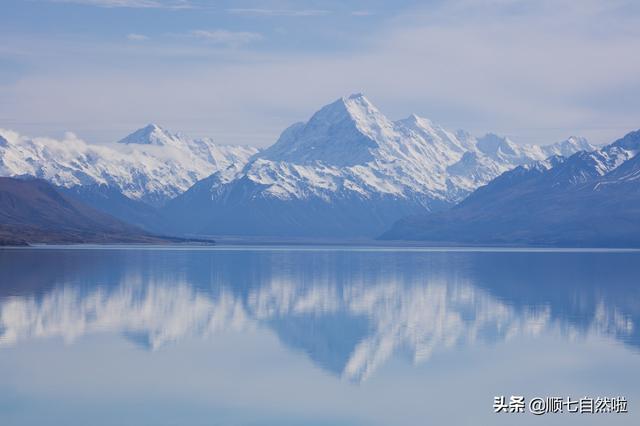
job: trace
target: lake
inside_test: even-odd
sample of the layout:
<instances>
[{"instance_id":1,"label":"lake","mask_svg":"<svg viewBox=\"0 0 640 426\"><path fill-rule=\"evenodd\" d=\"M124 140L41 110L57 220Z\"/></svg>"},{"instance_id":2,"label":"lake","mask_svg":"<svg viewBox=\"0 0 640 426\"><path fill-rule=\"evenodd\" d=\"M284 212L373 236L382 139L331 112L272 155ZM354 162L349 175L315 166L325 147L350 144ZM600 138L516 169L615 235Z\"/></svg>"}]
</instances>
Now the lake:
<instances>
[{"instance_id":1,"label":"lake","mask_svg":"<svg viewBox=\"0 0 640 426\"><path fill-rule=\"evenodd\" d=\"M640 424L640 251L408 249L375 247L48 247L0 250L0 425L339 425ZM528 405L533 398L592 399L615 398L619 412L590 414L572 412L532 414ZM523 396L527 405L524 413L494 412L500 396Z\"/></svg>"}]
</instances>

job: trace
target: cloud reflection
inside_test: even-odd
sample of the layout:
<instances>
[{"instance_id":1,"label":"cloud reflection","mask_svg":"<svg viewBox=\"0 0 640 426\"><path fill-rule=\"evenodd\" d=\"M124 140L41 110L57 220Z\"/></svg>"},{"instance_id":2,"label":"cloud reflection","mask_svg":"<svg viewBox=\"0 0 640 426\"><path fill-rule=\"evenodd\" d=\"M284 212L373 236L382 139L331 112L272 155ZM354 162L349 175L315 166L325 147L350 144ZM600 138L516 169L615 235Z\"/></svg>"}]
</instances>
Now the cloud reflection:
<instances>
[{"instance_id":1,"label":"cloud reflection","mask_svg":"<svg viewBox=\"0 0 640 426\"><path fill-rule=\"evenodd\" d=\"M591 315L576 323L554 313L550 304L527 304L507 303L465 277L436 277L421 283L408 283L398 278L371 283L363 279L353 279L338 283L319 277L301 280L286 274L273 274L259 284L239 289L229 284L217 286L213 289L198 288L187 280L162 279L128 276L115 286L82 287L69 285L57 286L40 295L16 295L0 299L0 347L40 338L60 337L69 343L82 336L102 332L120 333L143 347L154 350L189 337L212 338L220 331L241 331L259 327L272 329L286 346L307 353L311 360L333 374L355 382L363 381L394 355L408 354L416 364L428 360L432 353L447 350L460 345L501 342L517 336L535 336L558 331L568 336L598 335L624 339L633 335L635 326L633 317L601 299Z\"/></svg>"}]
</instances>

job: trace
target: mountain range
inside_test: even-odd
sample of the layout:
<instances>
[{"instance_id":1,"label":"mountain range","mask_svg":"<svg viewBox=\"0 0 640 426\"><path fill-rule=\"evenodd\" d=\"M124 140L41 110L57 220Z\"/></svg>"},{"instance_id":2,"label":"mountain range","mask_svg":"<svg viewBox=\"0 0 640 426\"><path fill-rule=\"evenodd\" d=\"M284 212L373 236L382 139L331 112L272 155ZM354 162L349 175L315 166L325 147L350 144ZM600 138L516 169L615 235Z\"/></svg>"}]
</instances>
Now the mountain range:
<instances>
[{"instance_id":1,"label":"mountain range","mask_svg":"<svg viewBox=\"0 0 640 426\"><path fill-rule=\"evenodd\" d=\"M69 133L61 140L46 138L29 138L14 132L0 129L0 176L30 176L44 179L60 187L69 188L92 186L103 186L117 189L121 194L131 199L142 201L153 206L158 206L185 191L197 181L216 171L231 173L237 168L241 168L258 149L252 147L217 145L210 139L193 139L167 131L154 124L138 130L116 143L108 145L89 144Z\"/></svg>"},{"instance_id":2,"label":"mountain range","mask_svg":"<svg viewBox=\"0 0 640 426\"><path fill-rule=\"evenodd\" d=\"M594 152L579 152L567 158L557 156L544 161L518 167L503 174L478 190L448 211L411 217L401 220L382 236L383 239L420 240L451 243L541 245L564 246L593 246L616 247L640 246L640 155L640 131L636 131Z\"/></svg>"},{"instance_id":3,"label":"mountain range","mask_svg":"<svg viewBox=\"0 0 640 426\"><path fill-rule=\"evenodd\" d=\"M284 130L274 145L265 148L219 145L207 138L193 139L152 124L138 130L119 141L105 146L86 143L70 133L61 140L28 137L0 128L0 175L22 179L35 177L50 182L60 194L98 212L152 234L198 237L225 236L276 238L348 239L371 238L469 244L627 245L640 240L636 234L637 188L637 131L599 150L579 136L549 145L524 145L491 133L477 138L464 131L452 131L414 114L397 121L390 120L362 94L354 94L322 107L305 122L296 123Z\"/></svg>"},{"instance_id":4,"label":"mountain range","mask_svg":"<svg viewBox=\"0 0 640 426\"><path fill-rule=\"evenodd\" d=\"M294 124L285 130L274 145L255 154L244 167L235 174L216 172L166 204L161 212L171 232L188 234L314 237L376 237L401 217L428 211L443 210L461 200L474 190L507 170L558 154L568 154L593 148L586 140L574 137L556 144L545 146L518 145L506 138L491 134L478 139L463 131L453 132L416 115L394 122L385 116L361 93L339 99L316 112L307 122Z\"/></svg>"},{"instance_id":5,"label":"mountain range","mask_svg":"<svg viewBox=\"0 0 640 426\"><path fill-rule=\"evenodd\" d=\"M0 129L0 176L17 177L32 177L44 179L57 186L67 195L98 210L140 227L149 229L159 222L155 210L172 198L184 192L196 182L217 171L224 175L241 168L258 149L253 147L222 145L215 144L211 139L192 139L180 134L172 133L153 124L136 131L118 142L107 145L89 144L69 133L61 140L46 138L29 138L14 132Z\"/></svg>"}]
</instances>

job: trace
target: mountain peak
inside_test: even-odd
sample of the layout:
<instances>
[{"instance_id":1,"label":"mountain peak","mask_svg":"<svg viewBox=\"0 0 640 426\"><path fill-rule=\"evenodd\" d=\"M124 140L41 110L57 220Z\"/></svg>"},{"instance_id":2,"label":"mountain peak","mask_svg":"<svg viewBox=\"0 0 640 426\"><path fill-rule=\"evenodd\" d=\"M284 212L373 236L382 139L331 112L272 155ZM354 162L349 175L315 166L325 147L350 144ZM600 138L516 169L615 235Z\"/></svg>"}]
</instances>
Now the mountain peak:
<instances>
[{"instance_id":1,"label":"mountain peak","mask_svg":"<svg viewBox=\"0 0 640 426\"><path fill-rule=\"evenodd\" d=\"M562 141L558 143L561 144L570 145L581 148L583 150L592 150L593 148L586 138L578 136L573 135Z\"/></svg>"},{"instance_id":2,"label":"mountain peak","mask_svg":"<svg viewBox=\"0 0 640 426\"><path fill-rule=\"evenodd\" d=\"M357 93L355 93L348 96L347 99L354 100L358 100L362 99L366 100L366 98L363 93L359 92Z\"/></svg>"},{"instance_id":3,"label":"mountain peak","mask_svg":"<svg viewBox=\"0 0 640 426\"><path fill-rule=\"evenodd\" d=\"M128 145L132 144L137 145L146 145L165 146L169 144L174 144L178 140L177 136L157 125L153 123L151 123L146 126L135 131L119 141L117 143Z\"/></svg>"},{"instance_id":4,"label":"mountain peak","mask_svg":"<svg viewBox=\"0 0 640 426\"><path fill-rule=\"evenodd\" d=\"M136 132L140 131L146 134L151 134L155 132L159 132L161 133L165 132L168 133L167 131L160 126L154 123L150 123L148 124L142 128L138 129Z\"/></svg>"},{"instance_id":5,"label":"mountain peak","mask_svg":"<svg viewBox=\"0 0 640 426\"><path fill-rule=\"evenodd\" d=\"M390 122L361 92L348 96L342 97L320 109L305 123L296 124L283 132L278 142L263 152L262 158L279 161L286 161L301 164L318 161L333 165L342 166L366 163L373 158L371 150L377 147L376 136L383 128L392 126Z\"/></svg>"},{"instance_id":6,"label":"mountain peak","mask_svg":"<svg viewBox=\"0 0 640 426\"><path fill-rule=\"evenodd\" d=\"M383 116L376 106L371 103L368 98L361 93L356 93L339 99L335 102L326 106L327 107L321 109L320 112L327 108L334 111L341 110L349 115L351 119L357 122L366 121L367 117L371 116L379 118Z\"/></svg>"},{"instance_id":7,"label":"mountain peak","mask_svg":"<svg viewBox=\"0 0 640 426\"><path fill-rule=\"evenodd\" d=\"M412 113L407 117L397 121L400 123L412 127L430 128L433 127L433 123L428 118L421 117L414 113Z\"/></svg>"},{"instance_id":8,"label":"mountain peak","mask_svg":"<svg viewBox=\"0 0 640 426\"><path fill-rule=\"evenodd\" d=\"M632 151L635 153L640 151L640 130L635 130L627 134L622 138L615 141L610 145L617 147L627 150Z\"/></svg>"}]
</instances>

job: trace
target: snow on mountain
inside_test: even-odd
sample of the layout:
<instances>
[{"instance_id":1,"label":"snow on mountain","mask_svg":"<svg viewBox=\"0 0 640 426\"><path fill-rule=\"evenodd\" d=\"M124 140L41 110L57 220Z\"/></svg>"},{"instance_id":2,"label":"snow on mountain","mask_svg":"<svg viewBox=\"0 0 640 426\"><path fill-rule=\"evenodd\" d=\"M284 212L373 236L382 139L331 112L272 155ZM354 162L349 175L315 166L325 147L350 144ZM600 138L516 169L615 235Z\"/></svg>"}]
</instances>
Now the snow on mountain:
<instances>
[{"instance_id":1,"label":"snow on mountain","mask_svg":"<svg viewBox=\"0 0 640 426\"><path fill-rule=\"evenodd\" d=\"M605 146L598 150L586 152L580 152L568 158L561 168L554 168L551 174L555 186L566 184L576 185L585 183L610 173L628 160L635 157L640 150L640 130L629 134L611 144Z\"/></svg>"},{"instance_id":2,"label":"snow on mountain","mask_svg":"<svg viewBox=\"0 0 640 426\"><path fill-rule=\"evenodd\" d=\"M143 128L137 130L119 141L118 143L128 145L143 145L166 146L172 145L173 146L180 146L183 142L180 137L169 132L155 124L152 123Z\"/></svg>"},{"instance_id":3,"label":"snow on mountain","mask_svg":"<svg viewBox=\"0 0 640 426\"><path fill-rule=\"evenodd\" d=\"M443 195L447 190L444 165L457 161L469 147L468 141L460 141L456 135L415 115L395 123L387 118L360 93L339 100L321 109L306 123L299 123L286 130L278 141L243 171L243 175L252 181L266 186L264 195L287 199L304 199L314 195L323 198L336 195L345 197L354 196L369 198L375 194L422 199L434 198L445 199Z\"/></svg>"},{"instance_id":4,"label":"snow on mountain","mask_svg":"<svg viewBox=\"0 0 640 426\"><path fill-rule=\"evenodd\" d=\"M541 160L553 155L569 155L581 150L595 149L582 138L572 138L549 146L517 145L508 139L492 134L476 139L460 132L454 133L416 115L394 122L387 118L360 93L340 99L316 112L307 123L297 123L286 130L275 144L263 152L241 172L252 181L266 186L263 194L284 199L296 198L303 199L313 195L327 198L328 193L369 197L374 193L422 200L426 206L428 198L450 202L458 201L471 191L502 173L517 166Z\"/></svg>"},{"instance_id":5,"label":"snow on mountain","mask_svg":"<svg viewBox=\"0 0 640 426\"><path fill-rule=\"evenodd\" d=\"M108 146L88 144L70 133L61 140L46 138L30 138L0 128L0 176L33 176L45 179L61 187L74 189L73 195L121 219L147 227L145 216L136 215L137 204L112 209L113 187L130 199L162 207L169 199L179 198L166 209L169 224L153 224L179 232L200 233L298 235L375 236L402 216L439 209L460 201L473 191L508 170L556 155L568 155L580 150L590 151L594 148L583 139L573 137L565 141L547 146L520 145L492 133L478 139L463 131L452 132L424 118L413 115L398 121L389 120L362 93L341 98L319 110L305 123L297 123L285 130L274 145L260 152L256 148L217 145L210 139L192 139L151 124ZM628 148L620 147L619 152L627 152Z\"/></svg>"},{"instance_id":6,"label":"snow on mountain","mask_svg":"<svg viewBox=\"0 0 640 426\"><path fill-rule=\"evenodd\" d=\"M508 139L491 134L477 139L464 132L453 132L416 115L394 122L387 118L362 93L341 98L319 110L305 123L297 123L286 129L275 144L258 154L232 180L213 176L173 203L170 209L175 222L190 223L188 232L241 233L248 232L241 222L250 222L257 232L274 232L261 230L260 221L267 227L286 219L289 232L309 232L309 216L332 227L339 221L343 224L331 230L342 236L358 228L367 235L388 225L387 221L398 215L439 208L459 201L475 189L508 170L557 154L592 148L585 140L575 138L549 146L517 145ZM183 216L184 210L207 210L197 220ZM233 213L243 209L259 209L261 214L244 215L241 219ZM350 213L355 223L345 219L345 211ZM327 230L318 228L313 233L324 235Z\"/></svg>"},{"instance_id":7,"label":"snow on mountain","mask_svg":"<svg viewBox=\"0 0 640 426\"><path fill-rule=\"evenodd\" d=\"M572 136L567 139L558 143L544 146L541 147L543 150L546 157L549 157L553 155L557 155L565 157L568 157L580 151L594 151L596 148L587 141L586 138L580 137Z\"/></svg>"},{"instance_id":8,"label":"snow on mountain","mask_svg":"<svg viewBox=\"0 0 640 426\"><path fill-rule=\"evenodd\" d=\"M611 144L592 152L580 151L569 157L554 156L544 161L524 165L504 173L470 195L449 211L419 215L402 219L383 235L382 239L426 240L433 243L514 244L595 247L637 247L640 243L640 223L637 219L640 209L640 155L640 131L635 131Z\"/></svg>"},{"instance_id":9,"label":"snow on mountain","mask_svg":"<svg viewBox=\"0 0 640 426\"><path fill-rule=\"evenodd\" d=\"M493 134L488 134L476 140L476 144L466 153L460 161L448 167L450 187L455 200L459 201L475 189L489 182L503 173L516 167L542 161L553 156L569 156L580 151L592 151L596 148L587 142L586 139L573 136L563 141L548 145L519 145L514 143L510 139Z\"/></svg>"},{"instance_id":10,"label":"snow on mountain","mask_svg":"<svg viewBox=\"0 0 640 426\"><path fill-rule=\"evenodd\" d=\"M223 174L232 174L239 170L258 149L251 147L217 145L209 139L190 139L178 134L174 134L152 124L131 134L117 144L105 145L90 145L69 132L62 140L47 138L29 138L12 131L0 129L0 176L32 176L45 179L56 185L67 188L92 185L103 185L117 188L127 197L154 205L160 205L191 187L195 182L217 171Z\"/></svg>"}]
</instances>

